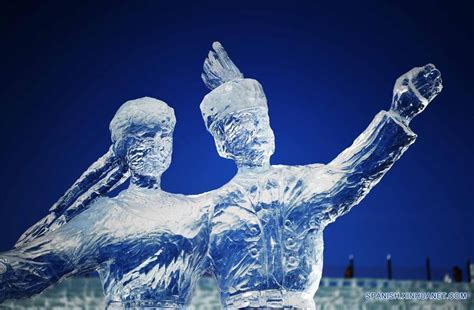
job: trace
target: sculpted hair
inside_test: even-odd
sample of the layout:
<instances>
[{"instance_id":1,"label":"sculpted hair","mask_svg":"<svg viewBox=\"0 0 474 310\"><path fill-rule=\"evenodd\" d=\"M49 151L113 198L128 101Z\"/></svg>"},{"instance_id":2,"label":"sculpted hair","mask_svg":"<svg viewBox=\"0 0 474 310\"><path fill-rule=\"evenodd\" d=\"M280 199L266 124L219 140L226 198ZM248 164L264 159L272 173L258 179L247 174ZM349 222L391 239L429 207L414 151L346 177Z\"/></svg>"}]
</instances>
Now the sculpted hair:
<instances>
[{"instance_id":1,"label":"sculpted hair","mask_svg":"<svg viewBox=\"0 0 474 310\"><path fill-rule=\"evenodd\" d=\"M15 245L17 247L25 244L54 230L63 225L88 208L97 198L106 194L126 181L129 176L128 169L113 152L111 147L106 154L101 157L88 168L50 209L48 215L24 232Z\"/></svg>"},{"instance_id":2,"label":"sculpted hair","mask_svg":"<svg viewBox=\"0 0 474 310\"><path fill-rule=\"evenodd\" d=\"M105 195L128 180L130 176L130 172L124 157L119 154L127 146L125 142L129 136L133 136L138 129L155 125L168 126L173 129L176 122L174 110L162 101L148 97L138 99L125 102L117 111L109 126L111 134L112 145L106 153L92 164L51 208L46 216L23 233L15 245L17 248L54 230L68 222L73 218L87 209L100 197Z\"/></svg>"}]
</instances>

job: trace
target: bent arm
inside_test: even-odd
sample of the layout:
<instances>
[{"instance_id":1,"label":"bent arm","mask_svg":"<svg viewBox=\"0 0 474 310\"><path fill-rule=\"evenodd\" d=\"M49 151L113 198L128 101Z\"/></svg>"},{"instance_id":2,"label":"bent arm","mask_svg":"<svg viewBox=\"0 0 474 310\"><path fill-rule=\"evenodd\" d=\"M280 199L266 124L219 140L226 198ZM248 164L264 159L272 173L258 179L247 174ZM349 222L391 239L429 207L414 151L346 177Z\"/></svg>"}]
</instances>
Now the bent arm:
<instances>
[{"instance_id":1,"label":"bent arm","mask_svg":"<svg viewBox=\"0 0 474 310\"><path fill-rule=\"evenodd\" d=\"M329 223L335 220L335 218L348 212L352 207L360 202L368 193L372 187L378 183L385 174L402 155L415 140L416 136L406 124L402 122L394 112L381 111L376 115L374 119L368 127L354 142L350 147L346 149L325 167L329 170L338 175L338 179L331 191L329 198L331 201L326 205L330 206L323 213L323 221Z\"/></svg>"},{"instance_id":2,"label":"bent arm","mask_svg":"<svg viewBox=\"0 0 474 310\"><path fill-rule=\"evenodd\" d=\"M298 201L298 206L303 204L304 208L299 208L300 215L310 219L310 227L323 226L333 221L339 216L347 212L364 198L373 186L377 184L385 174L415 140L416 136L411 130L408 125L413 118L424 110L427 106L442 90L441 74L431 63L422 67L416 67L398 78L394 86L392 104L389 112L383 111L379 112L365 131L355 140L353 144L327 165L313 165L305 166L304 178L289 193L295 192L304 199Z\"/></svg>"},{"instance_id":3,"label":"bent arm","mask_svg":"<svg viewBox=\"0 0 474 310\"><path fill-rule=\"evenodd\" d=\"M381 111L376 115L371 123L358 137L351 146L346 149L327 165L313 165L305 166L305 173L301 184L302 200L299 204L303 205L293 216L307 219L310 227L323 227L332 222L338 217L348 212L353 206L357 205L380 180L385 174L415 140L416 136L405 123L401 121L397 114L393 112Z\"/></svg>"},{"instance_id":4,"label":"bent arm","mask_svg":"<svg viewBox=\"0 0 474 310\"><path fill-rule=\"evenodd\" d=\"M73 266L69 261L66 256L51 248L46 240L39 241L25 247L16 249L0 254L0 303L6 299L29 297L42 291L73 271Z\"/></svg>"}]
</instances>

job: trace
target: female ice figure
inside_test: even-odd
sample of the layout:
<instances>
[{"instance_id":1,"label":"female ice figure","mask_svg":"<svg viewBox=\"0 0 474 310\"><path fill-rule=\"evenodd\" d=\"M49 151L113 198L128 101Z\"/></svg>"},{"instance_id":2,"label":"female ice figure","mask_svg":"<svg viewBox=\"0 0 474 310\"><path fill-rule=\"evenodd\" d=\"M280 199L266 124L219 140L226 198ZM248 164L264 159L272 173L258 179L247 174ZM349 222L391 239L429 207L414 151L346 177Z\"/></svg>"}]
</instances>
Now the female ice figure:
<instances>
[{"instance_id":1,"label":"female ice figure","mask_svg":"<svg viewBox=\"0 0 474 310\"><path fill-rule=\"evenodd\" d=\"M110 124L113 145L107 154L97 161L52 208L50 214L24 234L13 250L0 254L0 302L9 298L27 297L40 292L63 278L80 273L98 270L106 296L107 309L121 309L126 308L183 309L189 302L192 289L203 268L203 260L207 254L209 205L206 201L206 195L188 196L166 193L160 189L161 174L167 169L171 161L172 141L175 119L173 109L161 101L147 97L126 102L118 111ZM130 172L130 186L114 198L95 198L126 180Z\"/></svg>"}]
</instances>

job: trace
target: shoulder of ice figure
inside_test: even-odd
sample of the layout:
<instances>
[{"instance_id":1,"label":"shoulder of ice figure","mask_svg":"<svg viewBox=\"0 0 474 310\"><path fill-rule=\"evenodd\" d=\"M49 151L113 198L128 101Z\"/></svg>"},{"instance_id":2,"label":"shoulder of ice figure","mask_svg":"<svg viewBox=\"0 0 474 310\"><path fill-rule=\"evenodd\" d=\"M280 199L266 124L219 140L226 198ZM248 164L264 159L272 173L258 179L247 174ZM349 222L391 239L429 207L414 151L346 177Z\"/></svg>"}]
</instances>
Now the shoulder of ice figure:
<instances>
[{"instance_id":1,"label":"shoulder of ice figure","mask_svg":"<svg viewBox=\"0 0 474 310\"><path fill-rule=\"evenodd\" d=\"M67 225L69 227L73 227L77 226L84 227L91 227L95 226L99 223L103 223L106 219L110 217L117 212L117 199L108 197L99 197L87 209L70 220Z\"/></svg>"},{"instance_id":2,"label":"shoulder of ice figure","mask_svg":"<svg viewBox=\"0 0 474 310\"><path fill-rule=\"evenodd\" d=\"M226 196L230 189L234 187L231 181L230 181L220 187L203 193L193 195L189 195L185 196L189 201L195 210L202 214L206 213L210 215L213 211L216 204L221 201L222 197Z\"/></svg>"},{"instance_id":3,"label":"shoulder of ice figure","mask_svg":"<svg viewBox=\"0 0 474 310\"><path fill-rule=\"evenodd\" d=\"M289 166L277 165L273 166L277 169L277 173L288 183L295 184L301 184L312 193L315 194L322 193L330 190L343 179L344 173L338 169L327 164L315 163L316 164L300 165L293 165Z\"/></svg>"},{"instance_id":4,"label":"shoulder of ice figure","mask_svg":"<svg viewBox=\"0 0 474 310\"><path fill-rule=\"evenodd\" d=\"M89 212L89 214L98 214L103 215L109 213L110 208L116 207L120 200L120 198L118 197L100 197L96 200L95 200L91 206L84 212Z\"/></svg>"},{"instance_id":5,"label":"shoulder of ice figure","mask_svg":"<svg viewBox=\"0 0 474 310\"><path fill-rule=\"evenodd\" d=\"M310 170L323 171L329 168L327 164L319 163L315 163L313 164L303 165L304 169Z\"/></svg>"},{"instance_id":6,"label":"shoulder of ice figure","mask_svg":"<svg viewBox=\"0 0 474 310\"><path fill-rule=\"evenodd\" d=\"M154 207L163 208L177 206L183 207L196 204L198 202L205 199L207 193L195 194L189 195L178 193L172 193L160 190L159 192L151 189L133 189L128 188L117 195L112 202L121 207L133 206L139 204L142 208L144 203L151 205Z\"/></svg>"},{"instance_id":7,"label":"shoulder of ice figure","mask_svg":"<svg viewBox=\"0 0 474 310\"><path fill-rule=\"evenodd\" d=\"M306 172L313 173L322 172L326 169L328 169L327 165L319 163L315 163L317 164L297 165L272 165L272 168L278 173L284 173L282 174L288 173L292 174L303 173L308 173Z\"/></svg>"},{"instance_id":8,"label":"shoulder of ice figure","mask_svg":"<svg viewBox=\"0 0 474 310\"><path fill-rule=\"evenodd\" d=\"M200 225L201 219L206 217L212 207L213 196L209 193L205 193L194 195L188 195L171 193L163 191L157 192L153 190L143 189L137 189L133 190L127 189L120 193L116 198L111 201L112 207L114 214L110 216L121 221L125 221L128 225L134 225L131 223L141 222L145 225L152 225L157 228L162 227L168 227L171 220L181 219L180 220L184 226L193 226L189 223L194 221L196 225ZM111 223L103 223L106 227Z\"/></svg>"},{"instance_id":9,"label":"shoulder of ice figure","mask_svg":"<svg viewBox=\"0 0 474 310\"><path fill-rule=\"evenodd\" d=\"M57 248L58 251L62 250L69 251L68 249L77 248L77 249L86 247L91 243L83 240L90 240L99 237L104 231L103 224L110 221L110 216L113 215L115 210L111 210L114 204L111 198L105 197L101 197L94 201L90 206L90 207L74 217L68 222L42 237L48 239L50 247Z\"/></svg>"},{"instance_id":10,"label":"shoulder of ice figure","mask_svg":"<svg viewBox=\"0 0 474 310\"><path fill-rule=\"evenodd\" d=\"M204 214L209 212L212 207L213 202L214 198L218 195L219 189L214 190L202 193L189 195L181 194L175 194L167 193L169 196L168 204L172 207L177 206L175 207L179 208L179 213L183 213L181 214L193 217L199 217L200 214Z\"/></svg>"},{"instance_id":11,"label":"shoulder of ice figure","mask_svg":"<svg viewBox=\"0 0 474 310\"><path fill-rule=\"evenodd\" d=\"M162 191L156 192L152 190L143 189L126 191L117 197L116 205L119 210L116 215L113 215L113 220L104 223L104 228L113 233L115 238L120 239L121 236L135 232L141 232L146 231L157 234L164 232L181 235L187 237L192 238L200 231L203 226L207 225L211 207L211 205L202 194L196 195L192 195L176 194ZM115 225L119 222L120 226Z\"/></svg>"}]
</instances>

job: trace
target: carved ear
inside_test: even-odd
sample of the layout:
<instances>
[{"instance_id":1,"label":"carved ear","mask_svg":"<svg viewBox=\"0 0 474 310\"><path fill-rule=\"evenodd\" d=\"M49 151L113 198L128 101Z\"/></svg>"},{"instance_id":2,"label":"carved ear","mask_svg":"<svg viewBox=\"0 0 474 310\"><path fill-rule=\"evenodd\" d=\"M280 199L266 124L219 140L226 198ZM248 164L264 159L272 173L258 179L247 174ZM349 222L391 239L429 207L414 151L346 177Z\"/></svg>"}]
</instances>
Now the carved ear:
<instances>
[{"instance_id":1,"label":"carved ear","mask_svg":"<svg viewBox=\"0 0 474 310\"><path fill-rule=\"evenodd\" d=\"M209 52L208 56L205 60L203 66L203 71L204 71L201 75L201 77L206 86L212 90L213 89L229 81L236 79L243 78L243 75L229 57L227 53L223 47L220 43L215 41L212 46L214 50Z\"/></svg>"}]
</instances>

